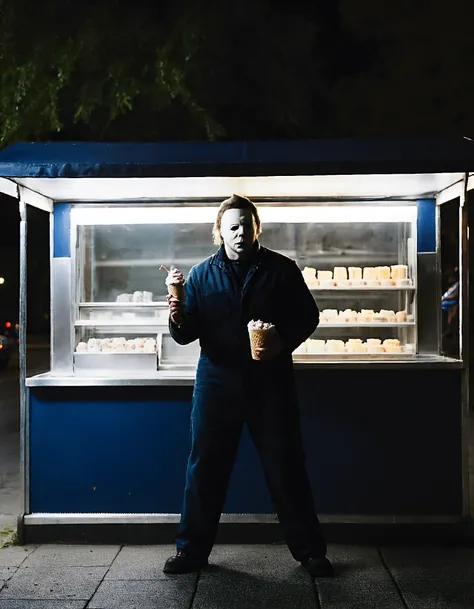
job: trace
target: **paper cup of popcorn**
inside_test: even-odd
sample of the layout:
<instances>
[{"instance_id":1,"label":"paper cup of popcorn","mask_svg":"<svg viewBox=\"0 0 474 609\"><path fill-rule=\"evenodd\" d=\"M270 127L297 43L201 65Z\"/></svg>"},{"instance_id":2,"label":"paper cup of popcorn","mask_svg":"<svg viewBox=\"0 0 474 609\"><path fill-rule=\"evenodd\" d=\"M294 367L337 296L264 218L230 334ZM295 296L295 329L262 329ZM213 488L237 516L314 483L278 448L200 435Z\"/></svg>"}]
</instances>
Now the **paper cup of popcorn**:
<instances>
[{"instance_id":1,"label":"paper cup of popcorn","mask_svg":"<svg viewBox=\"0 0 474 609\"><path fill-rule=\"evenodd\" d=\"M169 295L172 296L184 304L185 296L185 279L183 274L176 268L169 270L163 265L161 265L159 270L164 270L168 273L167 277L165 281Z\"/></svg>"},{"instance_id":2,"label":"paper cup of popcorn","mask_svg":"<svg viewBox=\"0 0 474 609\"><path fill-rule=\"evenodd\" d=\"M248 327L251 349L252 358L255 360L260 360L261 358L259 354L256 350L260 348L265 348L269 341L275 333L275 327L273 324L259 320L253 320L248 323Z\"/></svg>"}]
</instances>

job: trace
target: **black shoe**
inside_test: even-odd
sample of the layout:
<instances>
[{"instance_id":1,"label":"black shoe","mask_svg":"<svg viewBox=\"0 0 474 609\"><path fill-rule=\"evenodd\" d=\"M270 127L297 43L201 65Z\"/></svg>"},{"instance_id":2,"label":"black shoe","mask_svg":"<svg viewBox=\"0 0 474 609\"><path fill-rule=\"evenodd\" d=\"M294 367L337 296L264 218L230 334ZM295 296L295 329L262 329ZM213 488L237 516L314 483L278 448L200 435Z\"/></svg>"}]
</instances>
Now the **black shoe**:
<instances>
[{"instance_id":1,"label":"black shoe","mask_svg":"<svg viewBox=\"0 0 474 609\"><path fill-rule=\"evenodd\" d=\"M334 570L331 564L327 558L311 557L301 562L303 567L313 578L332 577L334 574Z\"/></svg>"},{"instance_id":2,"label":"black shoe","mask_svg":"<svg viewBox=\"0 0 474 609\"><path fill-rule=\"evenodd\" d=\"M185 552L178 551L176 555L168 558L164 565L163 572L170 574L182 574L196 572L209 564L207 558L204 559L193 556Z\"/></svg>"}]
</instances>

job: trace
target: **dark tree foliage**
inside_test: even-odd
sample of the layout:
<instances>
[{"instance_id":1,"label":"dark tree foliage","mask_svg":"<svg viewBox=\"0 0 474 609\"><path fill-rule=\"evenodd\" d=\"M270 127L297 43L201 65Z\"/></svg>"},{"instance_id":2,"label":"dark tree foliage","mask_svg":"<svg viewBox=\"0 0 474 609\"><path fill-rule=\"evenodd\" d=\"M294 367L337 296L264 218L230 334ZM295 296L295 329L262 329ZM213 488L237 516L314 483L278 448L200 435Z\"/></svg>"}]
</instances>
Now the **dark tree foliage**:
<instances>
[{"instance_id":1,"label":"dark tree foliage","mask_svg":"<svg viewBox=\"0 0 474 609\"><path fill-rule=\"evenodd\" d=\"M470 34L474 5L470 0L453 0L448 6L438 0L402 0L396 4L364 0L293 0L241 0L230 2L201 0L147 1L113 0L77 3L70 0L0 0L0 147L19 140L45 140L58 139L118 141L258 139L445 133L474 136L474 87L471 76L474 60L474 37Z\"/></svg>"},{"instance_id":2,"label":"dark tree foliage","mask_svg":"<svg viewBox=\"0 0 474 609\"><path fill-rule=\"evenodd\" d=\"M386 3L374 0L364 0L356 4L351 0L339 0L339 7L342 27L350 34L376 51L365 74L351 75L338 81L333 91L337 127L341 133L357 136L449 134L450 135L474 137L474 83L471 77L474 69L474 38L472 34L474 3L470 0L452 0L448 3L441 0L402 0L396 3Z\"/></svg>"},{"instance_id":3,"label":"dark tree foliage","mask_svg":"<svg viewBox=\"0 0 474 609\"><path fill-rule=\"evenodd\" d=\"M0 144L5 145L14 141L35 139L128 140L195 139L229 139L328 135L333 130L330 88L334 70L342 66L333 60L342 39L337 11L327 9L326 2L286 3L269 0L242 0L233 3L196 0L176 0L172 3L113 0L86 4L65 0L4 0L0 9Z\"/></svg>"}]
</instances>

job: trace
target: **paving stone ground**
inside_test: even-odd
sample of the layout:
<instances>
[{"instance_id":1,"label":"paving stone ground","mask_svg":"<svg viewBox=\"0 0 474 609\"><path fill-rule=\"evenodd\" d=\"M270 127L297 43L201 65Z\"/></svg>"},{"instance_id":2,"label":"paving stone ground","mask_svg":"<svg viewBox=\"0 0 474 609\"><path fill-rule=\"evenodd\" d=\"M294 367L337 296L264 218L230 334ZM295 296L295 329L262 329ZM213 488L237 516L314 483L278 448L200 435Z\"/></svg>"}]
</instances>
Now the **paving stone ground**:
<instances>
[{"instance_id":1,"label":"paving stone ground","mask_svg":"<svg viewBox=\"0 0 474 609\"><path fill-rule=\"evenodd\" d=\"M29 545L0 549L0 609L263 609L474 609L474 550L469 548L419 547L386 547L330 545L329 556L336 568L336 578L313 581L293 559L285 545L219 545L214 548L209 567L198 574L172 576L163 574L162 567L166 558L174 552L173 546L135 546Z\"/></svg>"}]
</instances>

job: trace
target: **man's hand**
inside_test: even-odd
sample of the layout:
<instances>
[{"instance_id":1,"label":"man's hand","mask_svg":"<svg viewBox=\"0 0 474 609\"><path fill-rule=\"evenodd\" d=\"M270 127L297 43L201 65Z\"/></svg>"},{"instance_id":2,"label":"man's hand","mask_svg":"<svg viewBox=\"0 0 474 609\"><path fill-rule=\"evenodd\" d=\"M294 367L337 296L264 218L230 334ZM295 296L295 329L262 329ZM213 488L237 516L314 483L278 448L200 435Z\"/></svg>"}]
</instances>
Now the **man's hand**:
<instances>
[{"instance_id":1,"label":"man's hand","mask_svg":"<svg viewBox=\"0 0 474 609\"><path fill-rule=\"evenodd\" d=\"M169 307L171 320L177 325L180 325L183 321L184 318L183 313L183 304L177 299L169 294L167 298Z\"/></svg>"},{"instance_id":2,"label":"man's hand","mask_svg":"<svg viewBox=\"0 0 474 609\"><path fill-rule=\"evenodd\" d=\"M260 360L267 361L271 360L275 358L283 351L284 347L283 341L276 331L268 338L266 347L261 347L255 348L255 353L259 356Z\"/></svg>"}]
</instances>

